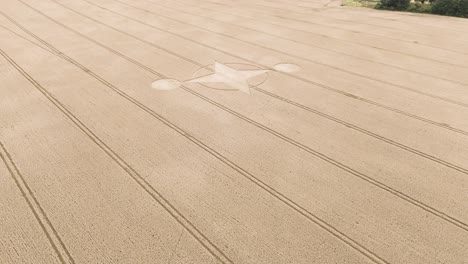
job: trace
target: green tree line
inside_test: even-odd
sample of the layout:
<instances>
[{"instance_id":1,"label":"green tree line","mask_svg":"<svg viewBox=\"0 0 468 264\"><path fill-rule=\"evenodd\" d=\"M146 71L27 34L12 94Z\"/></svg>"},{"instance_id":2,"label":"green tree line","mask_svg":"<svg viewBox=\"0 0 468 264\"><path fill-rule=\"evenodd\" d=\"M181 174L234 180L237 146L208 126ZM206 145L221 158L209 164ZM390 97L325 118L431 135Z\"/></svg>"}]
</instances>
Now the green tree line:
<instances>
[{"instance_id":1,"label":"green tree line","mask_svg":"<svg viewBox=\"0 0 468 264\"><path fill-rule=\"evenodd\" d=\"M427 0L430 2L426 2L426 0L418 0L412 3L411 0L381 0L381 2L375 7L381 9L416 12L425 13L429 13L441 15L453 16L460 17L464 17L468 18L468 0Z\"/></svg>"}]
</instances>

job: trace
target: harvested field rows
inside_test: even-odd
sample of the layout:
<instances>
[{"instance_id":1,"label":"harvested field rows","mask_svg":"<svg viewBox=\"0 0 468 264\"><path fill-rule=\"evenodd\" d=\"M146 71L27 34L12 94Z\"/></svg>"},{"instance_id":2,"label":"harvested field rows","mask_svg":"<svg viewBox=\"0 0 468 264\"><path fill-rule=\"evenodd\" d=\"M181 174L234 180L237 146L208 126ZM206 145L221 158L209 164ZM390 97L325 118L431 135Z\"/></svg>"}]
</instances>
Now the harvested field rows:
<instances>
[{"instance_id":1,"label":"harvested field rows","mask_svg":"<svg viewBox=\"0 0 468 264\"><path fill-rule=\"evenodd\" d=\"M203 0L3 0L0 11L0 220L0 263L468 263L468 20L444 17L340 7L340 1L270 0L249 1Z\"/></svg>"}]
</instances>

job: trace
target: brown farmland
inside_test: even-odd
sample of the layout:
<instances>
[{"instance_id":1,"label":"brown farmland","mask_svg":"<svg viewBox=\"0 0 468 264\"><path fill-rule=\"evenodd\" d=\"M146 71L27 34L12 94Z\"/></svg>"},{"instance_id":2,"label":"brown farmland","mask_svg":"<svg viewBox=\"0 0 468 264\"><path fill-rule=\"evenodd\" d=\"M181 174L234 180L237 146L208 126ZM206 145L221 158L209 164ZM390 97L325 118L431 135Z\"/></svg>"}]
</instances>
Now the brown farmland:
<instances>
[{"instance_id":1,"label":"brown farmland","mask_svg":"<svg viewBox=\"0 0 468 264\"><path fill-rule=\"evenodd\" d=\"M340 7L341 1L309 0L0 0L0 263L450 263L468 263L468 19Z\"/></svg>"}]
</instances>

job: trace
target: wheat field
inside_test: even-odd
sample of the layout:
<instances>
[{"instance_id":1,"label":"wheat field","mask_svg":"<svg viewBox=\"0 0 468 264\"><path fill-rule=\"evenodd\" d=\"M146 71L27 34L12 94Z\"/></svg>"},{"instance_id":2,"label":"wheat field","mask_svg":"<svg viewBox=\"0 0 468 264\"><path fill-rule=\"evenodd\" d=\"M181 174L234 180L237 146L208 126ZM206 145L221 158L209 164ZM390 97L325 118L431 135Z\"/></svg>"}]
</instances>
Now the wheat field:
<instances>
[{"instance_id":1,"label":"wheat field","mask_svg":"<svg viewBox=\"0 0 468 264\"><path fill-rule=\"evenodd\" d=\"M0 263L442 263L468 263L468 19L342 7L341 1L299 0L0 0Z\"/></svg>"}]
</instances>

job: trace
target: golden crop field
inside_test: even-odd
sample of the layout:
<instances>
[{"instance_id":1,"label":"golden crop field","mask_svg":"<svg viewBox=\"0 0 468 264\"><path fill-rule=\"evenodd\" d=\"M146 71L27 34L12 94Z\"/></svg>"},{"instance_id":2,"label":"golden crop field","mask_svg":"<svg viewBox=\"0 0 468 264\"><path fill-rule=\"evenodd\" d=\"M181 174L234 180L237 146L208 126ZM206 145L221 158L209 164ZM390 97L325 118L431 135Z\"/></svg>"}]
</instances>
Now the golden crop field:
<instances>
[{"instance_id":1,"label":"golden crop field","mask_svg":"<svg viewBox=\"0 0 468 264\"><path fill-rule=\"evenodd\" d=\"M0 0L0 263L306 263L380 263L457 264L468 263L468 19L376 10L341 6L341 1L313 0Z\"/></svg>"}]
</instances>

